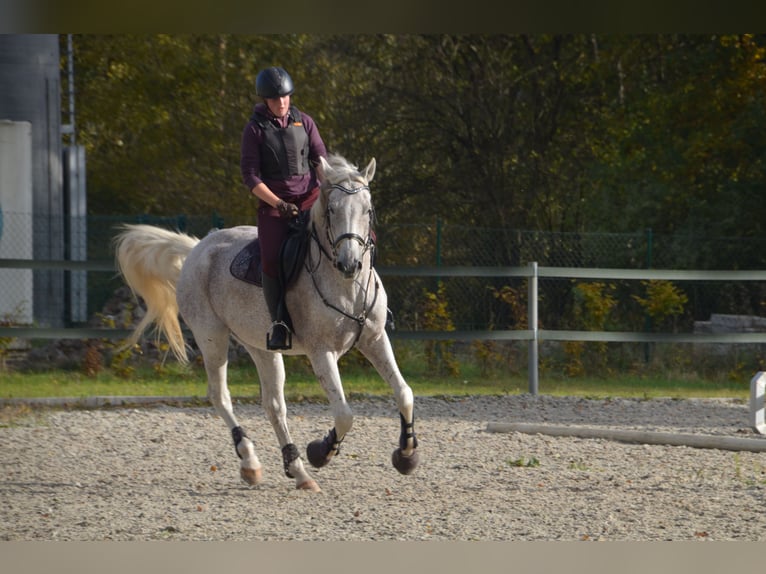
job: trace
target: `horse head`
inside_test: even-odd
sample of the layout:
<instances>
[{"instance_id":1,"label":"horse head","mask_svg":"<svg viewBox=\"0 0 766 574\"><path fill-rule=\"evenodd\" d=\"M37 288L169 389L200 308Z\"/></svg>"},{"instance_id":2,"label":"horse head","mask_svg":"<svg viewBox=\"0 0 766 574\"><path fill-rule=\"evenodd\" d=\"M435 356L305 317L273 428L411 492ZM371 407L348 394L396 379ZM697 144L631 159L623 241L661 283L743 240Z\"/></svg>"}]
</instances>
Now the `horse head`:
<instances>
[{"instance_id":1,"label":"horse head","mask_svg":"<svg viewBox=\"0 0 766 574\"><path fill-rule=\"evenodd\" d=\"M376 165L374 157L362 172L339 155L331 155L326 159L320 157L321 193L315 205L315 224L325 229L325 235L334 266L348 279L355 278L362 269L365 255L373 247L372 227L374 215L369 184L373 178Z\"/></svg>"}]
</instances>

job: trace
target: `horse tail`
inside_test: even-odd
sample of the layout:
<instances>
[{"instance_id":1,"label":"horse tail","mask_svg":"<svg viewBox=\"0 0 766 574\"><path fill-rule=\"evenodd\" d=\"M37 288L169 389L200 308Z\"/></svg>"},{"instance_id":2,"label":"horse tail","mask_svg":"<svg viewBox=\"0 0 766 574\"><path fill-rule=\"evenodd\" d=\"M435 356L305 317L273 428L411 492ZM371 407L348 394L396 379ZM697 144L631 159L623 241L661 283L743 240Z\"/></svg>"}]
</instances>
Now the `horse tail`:
<instances>
[{"instance_id":1,"label":"horse tail","mask_svg":"<svg viewBox=\"0 0 766 574\"><path fill-rule=\"evenodd\" d=\"M146 307L146 313L127 340L123 348L135 345L141 336L152 324L156 324L158 339L160 333L164 334L174 355L182 363L188 363L185 343L178 316L178 306L176 298L176 286L184 261L191 250L199 243L199 239L183 233L170 231L155 226L126 224L119 227L122 231L113 239L117 269L133 293L144 300Z\"/></svg>"}]
</instances>

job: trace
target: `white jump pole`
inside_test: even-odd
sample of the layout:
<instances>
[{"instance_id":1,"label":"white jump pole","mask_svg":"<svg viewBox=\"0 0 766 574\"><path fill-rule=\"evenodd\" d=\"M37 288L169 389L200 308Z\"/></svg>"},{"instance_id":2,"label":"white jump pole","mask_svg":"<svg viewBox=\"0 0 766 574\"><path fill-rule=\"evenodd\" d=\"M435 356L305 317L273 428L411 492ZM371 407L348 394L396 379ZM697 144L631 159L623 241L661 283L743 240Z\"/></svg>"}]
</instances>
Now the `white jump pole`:
<instances>
[{"instance_id":1,"label":"white jump pole","mask_svg":"<svg viewBox=\"0 0 766 574\"><path fill-rule=\"evenodd\" d=\"M571 437L612 440L621 442L678 446L690 446L688 447L741 451L766 452L766 440L755 438L730 437L726 436L670 433L634 430L585 427L550 425L533 423L494 423L490 422L487 426L487 432L519 432L527 434L538 434L561 437Z\"/></svg>"},{"instance_id":2,"label":"white jump pole","mask_svg":"<svg viewBox=\"0 0 766 574\"><path fill-rule=\"evenodd\" d=\"M754 430L760 434L766 434L765 406L766 386L766 373L762 372L758 372L751 380L750 405L750 423Z\"/></svg>"}]
</instances>

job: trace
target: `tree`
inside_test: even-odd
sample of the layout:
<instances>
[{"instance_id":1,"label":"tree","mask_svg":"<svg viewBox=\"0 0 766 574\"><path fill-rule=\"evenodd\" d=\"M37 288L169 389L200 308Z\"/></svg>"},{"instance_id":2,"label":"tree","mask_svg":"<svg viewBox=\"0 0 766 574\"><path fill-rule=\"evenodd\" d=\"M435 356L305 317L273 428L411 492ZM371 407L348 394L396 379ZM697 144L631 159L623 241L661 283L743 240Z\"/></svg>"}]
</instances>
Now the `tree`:
<instances>
[{"instance_id":1,"label":"tree","mask_svg":"<svg viewBox=\"0 0 766 574\"><path fill-rule=\"evenodd\" d=\"M86 147L88 160L89 207L91 213L203 214L217 211L225 214L254 215L255 204L242 185L239 170L239 145L241 133L255 103L254 79L259 67L269 66L278 52L290 53L290 42L269 36L252 38L225 35L185 36L84 35L74 37L79 140Z\"/></svg>"},{"instance_id":2,"label":"tree","mask_svg":"<svg viewBox=\"0 0 766 574\"><path fill-rule=\"evenodd\" d=\"M247 36L225 35L160 35L74 36L79 139L88 151L89 210L93 213L220 213L253 220L256 204L240 183L239 154L240 134L256 101L253 84L258 69L277 64L288 68L296 80L295 103L314 117L330 150L342 153L361 165L377 157L376 204L380 222L441 220L450 224L497 228L497 245L513 246L512 232L529 229L551 231L634 231L650 227L658 233L697 232L763 235L763 190L766 137L764 42L760 35L656 35L296 35ZM514 253L498 253L498 262L517 262Z\"/></svg>"},{"instance_id":3,"label":"tree","mask_svg":"<svg viewBox=\"0 0 766 574\"><path fill-rule=\"evenodd\" d=\"M697 36L643 37L612 55L621 65L624 75L626 97L624 105L612 118L610 129L615 146L608 163L598 166L600 178L594 197L597 208L593 210L592 226L610 226L615 231L632 230L651 227L660 233L687 233L711 235L763 235L764 227L761 216L766 198L762 192L766 139L764 134L766 71L763 38L751 36Z\"/></svg>"}]
</instances>

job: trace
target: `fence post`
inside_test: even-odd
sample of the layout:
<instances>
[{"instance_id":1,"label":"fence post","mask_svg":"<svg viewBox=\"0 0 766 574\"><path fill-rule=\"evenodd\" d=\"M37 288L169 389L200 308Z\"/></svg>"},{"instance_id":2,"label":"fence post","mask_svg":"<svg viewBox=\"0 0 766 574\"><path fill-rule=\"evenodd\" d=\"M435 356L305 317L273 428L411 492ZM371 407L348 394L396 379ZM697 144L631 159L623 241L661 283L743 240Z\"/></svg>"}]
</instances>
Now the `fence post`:
<instances>
[{"instance_id":1,"label":"fence post","mask_svg":"<svg viewBox=\"0 0 766 574\"><path fill-rule=\"evenodd\" d=\"M538 395L538 270L537 261L530 264L531 270L528 286L528 320L529 328L532 332L532 338L528 344L528 373L529 393L533 395Z\"/></svg>"}]
</instances>

